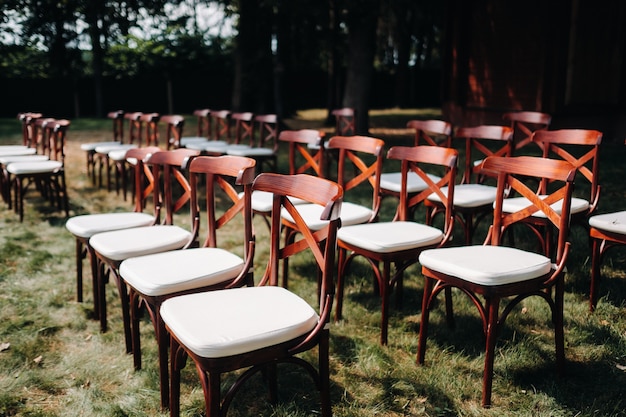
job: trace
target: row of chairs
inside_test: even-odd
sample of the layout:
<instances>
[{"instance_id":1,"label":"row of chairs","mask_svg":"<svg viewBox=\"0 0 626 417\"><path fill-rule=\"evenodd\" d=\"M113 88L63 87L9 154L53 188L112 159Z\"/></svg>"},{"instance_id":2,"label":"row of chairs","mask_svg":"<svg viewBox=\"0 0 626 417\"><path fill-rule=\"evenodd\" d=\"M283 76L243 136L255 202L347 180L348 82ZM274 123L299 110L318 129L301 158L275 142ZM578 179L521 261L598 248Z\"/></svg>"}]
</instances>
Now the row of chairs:
<instances>
[{"instance_id":1,"label":"row of chairs","mask_svg":"<svg viewBox=\"0 0 626 417\"><path fill-rule=\"evenodd\" d=\"M498 319L498 306L500 298L516 291L522 291L526 294L537 294L535 290L555 286L555 297L550 305L554 310L555 326L557 330L557 363L561 364L562 342L562 297L562 284L562 273L568 246L566 242L569 223L563 224L562 217L568 218L571 206L571 184L574 174L582 170L580 161L565 156L566 162L555 162L549 158L514 157L503 154L495 154L490 150L481 162L470 164L476 169L475 176L492 176L497 172L512 171L526 178L531 177L547 180L563 181L566 185L557 193L549 196L544 195L538 197L535 189L531 189L521 181L510 181L508 176L498 177L500 189L496 186L495 199L489 204L492 212L495 200L494 227L498 227L498 231L488 233L489 242L497 246L501 245L503 231L522 218L527 219L542 214L550 223L556 223L558 239L555 251L546 251L545 244L541 255L530 255L517 251L500 253L504 265L498 264L496 270L491 270L491 277L485 282L468 281L472 283L464 287L466 281L453 274L459 271L439 273L438 264L426 266L429 261L425 254L438 255L436 251L431 253L428 249L436 248L443 249L444 243L448 243L451 228L455 221L454 208L454 196L458 187L454 182L458 153L453 149L428 146L419 146L410 148L398 148L389 151L388 158L402 160L401 179L398 211L394 219L398 222L413 222L408 216L417 204L437 201L445 207L444 230L436 233L429 224L420 225L420 237L423 230L431 233L428 243L420 242L416 243L413 238L418 234L417 230L413 233L401 233L407 230L414 230L401 223L396 225L391 222L387 224L376 222L382 193L374 191L372 209L354 212L347 201L342 204L341 219L342 228L338 231L337 244L340 249L339 256L340 260L339 264L336 318L340 318L341 292L343 279L347 272L347 264L359 251L367 257L381 256L378 262L383 261L384 268L388 273L393 262L397 262L399 274L393 277L378 273L377 278L379 290L383 296L383 316L388 295L394 287L400 294L401 284L401 273L409 264L417 261L416 257L420 252L419 258L430 289L425 292L422 312L423 318L420 337L418 360L423 362L428 313L433 298L440 291L447 293L452 286L461 286L464 292L483 294L490 301L484 305L478 301L478 297L474 295L472 299L480 309L485 325L485 331L496 327L503 322L511 307L505 308L503 315ZM325 150L337 151L339 164L337 176L337 182L346 194L360 183L371 183L374 189L379 188L382 175L382 163L384 143L378 139L360 136L346 137L333 137L325 144L317 133L317 141L321 143L316 155L305 156L310 150L309 146L294 146L294 153L298 150L310 166L318 164ZM319 221L320 217L329 213L320 208L320 204L296 204L298 200L290 199L288 204L294 207L287 211L291 214L281 217L282 227L291 230L286 236L285 246L301 248L302 244L295 241L296 234L300 234L308 239L325 235L328 222ZM202 353L191 354L182 346L179 340L172 344L172 373L173 377L171 398L177 398L175 376L179 369L182 357L175 356L184 351L198 362L217 366L218 361L210 361L203 359ZM550 147L548 138L556 138L557 145L567 141L565 138L575 136L575 130L535 132L530 139L545 149ZM509 195L512 189L517 190L526 200L526 204L519 208L522 214L510 215L513 210L498 209L498 199ZM493 351L488 348L485 369L485 383L483 391L483 405L490 405L491 378L493 361ZM408 179L410 173L418 176L425 185L422 190L410 195L408 191ZM221 398L215 394L216 379L203 379L203 387L206 393L212 393L207 398L207 404L214 403L215 398ZM129 324L127 346L135 355L140 354L138 347L138 332L134 333L133 326ZM445 175L435 177L426 170L416 166L422 163L444 167ZM519 267L521 263L507 262L511 260L528 261L534 262L529 274L517 274L517 270L509 269ZM474 265L463 271L486 279L480 272L488 269L489 265ZM134 297L140 298L146 294L139 291L130 296L128 318L133 316ZM368 164L357 156L361 151L374 156L376 161L372 164ZM546 270L546 258L550 264L550 257L545 255L555 255L557 268L553 270ZM498 278L504 276L508 281L503 292L494 291L494 284L499 291ZM394 246L397 242L390 242L389 237L399 236L404 239L402 247ZM283 287L287 287L287 262L283 262ZM155 323L161 354L163 333ZM123 273L119 272L116 281L128 284ZM380 233L395 227L401 232L396 235L391 233ZM385 325L381 323L381 343L386 335ZM154 311L163 312L163 308L152 311L151 317L158 322ZM530 286L529 282L540 286L527 293ZM253 191L274 194L261 187ZM270 214L268 224L273 227L275 220ZM164 299L157 297L152 302L155 306ZM552 206L561 201L564 206L558 209ZM162 379L164 362L162 356L160 356ZM254 193L250 193L250 208L252 208ZM495 343L495 336L487 335L491 343ZM476 140L477 133L474 129L470 138ZM162 393L162 402L167 403L166 394ZM542 229L536 235L544 235L547 229ZM447 303L449 316L451 318L451 304ZM167 386L167 381L161 380L162 389ZM349 163L355 165L352 170L346 169ZM494 256L489 256L482 259L494 261ZM123 285L120 289L120 297L125 292ZM508 186L500 185L506 181L512 182ZM407 257L393 258L397 253ZM127 278L132 280L133 274L129 272ZM311 216L317 223L306 220ZM185 328L192 333L198 329ZM116 271L116 267L109 265L110 270ZM517 297L514 304L518 302L524 297ZM380 242L380 237L387 238L387 241ZM117 267L121 272L123 261ZM243 276L236 281L245 282ZM590 158L584 157L584 163L588 162ZM227 395L226 407L231 397ZM359 214L352 219L352 212ZM473 248L469 244L461 248ZM349 252L353 252L349 258L345 255ZM361 228L359 223L365 223L365 227ZM347 172L351 174L347 177L342 176ZM459 249L461 251L469 251L473 249ZM562 156L562 150L556 154ZM493 131L492 126L486 131ZM507 129L500 127L501 132ZM273 273L278 273L274 267ZM101 270L97 275L102 276ZM371 237L378 238L378 242ZM559 317L559 304L561 311ZM285 178L295 177L291 175ZM95 286L101 286L101 282Z\"/></svg>"},{"instance_id":2,"label":"row of chairs","mask_svg":"<svg viewBox=\"0 0 626 417\"><path fill-rule=\"evenodd\" d=\"M50 204L65 212L65 216L69 216L69 202L65 178L64 167L66 134L71 123L69 120L44 117L39 113L25 112L17 115L22 125L22 144L0 146L0 193L5 203L19 215L20 223L24 218L24 199L29 188L36 188L45 199L49 200Z\"/></svg>"}]
</instances>

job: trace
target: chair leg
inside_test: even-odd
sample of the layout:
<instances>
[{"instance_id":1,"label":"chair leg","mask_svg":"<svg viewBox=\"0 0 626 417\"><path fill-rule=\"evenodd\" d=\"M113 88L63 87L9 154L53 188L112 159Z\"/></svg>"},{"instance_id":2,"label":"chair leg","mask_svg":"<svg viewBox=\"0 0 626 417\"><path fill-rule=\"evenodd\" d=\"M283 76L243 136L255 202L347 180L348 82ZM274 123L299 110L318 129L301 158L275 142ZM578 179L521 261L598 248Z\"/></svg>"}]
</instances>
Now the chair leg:
<instances>
[{"instance_id":1,"label":"chair leg","mask_svg":"<svg viewBox=\"0 0 626 417\"><path fill-rule=\"evenodd\" d=\"M590 288L589 303L589 311L592 312L595 310L597 304L598 298L598 290L601 277L602 241L598 239L592 238L592 255L591 278Z\"/></svg>"},{"instance_id":2,"label":"chair leg","mask_svg":"<svg viewBox=\"0 0 626 417\"><path fill-rule=\"evenodd\" d=\"M142 367L141 343L140 336L140 306L139 295L131 288L129 288L129 298L128 296L130 314L132 347L134 369L139 371Z\"/></svg>"},{"instance_id":3,"label":"chair leg","mask_svg":"<svg viewBox=\"0 0 626 417\"><path fill-rule=\"evenodd\" d=\"M77 274L76 279L76 296L77 302L83 302L83 259L85 258L86 252L81 241L78 239L76 239L75 244L76 266L76 270Z\"/></svg>"},{"instance_id":4,"label":"chair leg","mask_svg":"<svg viewBox=\"0 0 626 417\"><path fill-rule=\"evenodd\" d=\"M560 276L555 285L555 302L554 306L553 319L555 331L555 348L556 354L557 374L562 375L565 370L565 356L564 333L564 275Z\"/></svg>"},{"instance_id":5,"label":"chair leg","mask_svg":"<svg viewBox=\"0 0 626 417\"><path fill-rule=\"evenodd\" d=\"M424 363L426 346L430 305L430 301L432 294L434 279L425 276L423 298L422 305L422 309L418 343L418 348L417 361L420 365Z\"/></svg>"},{"instance_id":6,"label":"chair leg","mask_svg":"<svg viewBox=\"0 0 626 417\"><path fill-rule=\"evenodd\" d=\"M498 324L499 298L490 298L486 300L487 319L486 334L486 347L483 380L482 406L486 408L491 407L491 400L493 377L493 369L495 348L498 332Z\"/></svg>"},{"instance_id":7,"label":"chair leg","mask_svg":"<svg viewBox=\"0 0 626 417\"><path fill-rule=\"evenodd\" d=\"M170 336L170 350L171 354L170 369L169 403L170 409L170 417L179 417L180 413L180 379L181 369L184 368L186 361L186 354L180 347L178 341L174 338Z\"/></svg>"},{"instance_id":8,"label":"chair leg","mask_svg":"<svg viewBox=\"0 0 626 417\"><path fill-rule=\"evenodd\" d=\"M342 248L338 248L338 269L336 291L336 296L335 315L334 320L338 321L342 319L342 310L344 291L344 286L346 270L346 261L347 251Z\"/></svg>"},{"instance_id":9,"label":"chair leg","mask_svg":"<svg viewBox=\"0 0 626 417\"><path fill-rule=\"evenodd\" d=\"M157 339L159 359L160 390L161 400L161 406L164 410L168 408L170 404L168 393L169 380L168 361L169 335L166 329L165 324L161 318L159 311L160 306L154 306L154 317L156 322L155 327L157 330Z\"/></svg>"},{"instance_id":10,"label":"chair leg","mask_svg":"<svg viewBox=\"0 0 626 417\"><path fill-rule=\"evenodd\" d=\"M332 410L330 394L330 381L329 358L329 332L326 331L321 334L318 348L319 362L318 367L320 396L321 404L321 412L323 417L332 417Z\"/></svg>"},{"instance_id":11,"label":"chair leg","mask_svg":"<svg viewBox=\"0 0 626 417\"><path fill-rule=\"evenodd\" d=\"M380 341L381 345L387 345L388 341L389 301L390 294L391 289L390 284L390 262L383 262L383 272L382 276L380 280L381 302L381 328Z\"/></svg>"}]
</instances>

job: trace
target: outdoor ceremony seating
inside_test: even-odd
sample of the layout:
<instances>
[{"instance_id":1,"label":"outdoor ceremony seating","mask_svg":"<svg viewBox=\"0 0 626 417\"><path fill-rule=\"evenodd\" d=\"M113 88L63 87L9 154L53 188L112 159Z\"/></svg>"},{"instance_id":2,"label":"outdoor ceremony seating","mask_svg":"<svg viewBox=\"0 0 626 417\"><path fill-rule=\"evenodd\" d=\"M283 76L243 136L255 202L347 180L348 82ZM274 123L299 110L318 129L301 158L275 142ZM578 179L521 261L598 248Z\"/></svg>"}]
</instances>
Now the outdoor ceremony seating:
<instances>
[{"instance_id":1,"label":"outdoor ceremony seating","mask_svg":"<svg viewBox=\"0 0 626 417\"><path fill-rule=\"evenodd\" d=\"M423 145L413 147L393 147L388 151L387 160L401 160L401 186L396 214L393 221L383 221L344 226L339 229L337 237L338 253L337 297L335 311L335 320L341 319L344 293L344 282L348 273L348 267L356 257L363 257L368 261L375 275L375 281L381 300L381 328L380 343L386 346L388 339L389 300L395 288L397 305L401 303L403 284L403 276L405 269L416 263L419 253L426 249L445 246L451 240L454 222L453 209L452 205L457 168L458 151L451 149ZM414 221L411 216L417 206L421 205L430 194L437 194L445 206L444 223L442 229ZM412 173L424 183L423 189L418 195L409 191L408 178ZM434 179L425 170L436 168L443 169L442 176Z\"/></svg>"},{"instance_id":2,"label":"outdoor ceremony seating","mask_svg":"<svg viewBox=\"0 0 626 417\"><path fill-rule=\"evenodd\" d=\"M120 263L119 273L129 290L133 358L135 370L141 368L140 312L144 307L148 312L155 330L158 348L162 408L168 408L168 359L169 339L160 314L160 307L166 299L179 295L243 285L253 285L252 276L253 245L252 216L250 203L251 187L255 172L255 161L249 158L230 156L211 157L200 156L193 159L187 168L191 190L190 206L193 230L199 230L202 222L207 234L201 246L128 258ZM219 230L233 224L239 231L242 256L233 254L235 237ZM233 183L245 190L240 196L233 186ZM206 198L205 213L201 212L201 200ZM227 235L229 245L228 250L223 246ZM241 225L233 221L239 218L243 220ZM218 239L220 232L224 234L224 239Z\"/></svg>"},{"instance_id":3,"label":"outdoor ceremony seating","mask_svg":"<svg viewBox=\"0 0 626 417\"><path fill-rule=\"evenodd\" d=\"M485 244L453 247L425 250L418 256L425 279L418 346L417 363L424 364L430 311L437 305L435 301L438 293L449 288L456 288L468 296L479 311L484 335L486 340L481 404L486 408L491 405L496 340L500 329L515 306L528 297L539 296L546 300L549 306L554 327L557 370L561 374L564 364L564 339L563 316L564 277L570 244L568 239L571 196L577 167L566 161L524 156L516 157L489 156L482 163L482 170L497 177L497 190L492 223ZM503 233L521 221L538 212L543 213L556 230L556 249L552 258L524 247L508 247L504 245ZM544 199L520 179L530 177L552 181L556 188ZM513 212L503 212L503 202L510 188L528 199L528 204ZM543 230L535 230L535 234L541 234Z\"/></svg>"},{"instance_id":4,"label":"outdoor ceremony seating","mask_svg":"<svg viewBox=\"0 0 626 417\"><path fill-rule=\"evenodd\" d=\"M342 188L334 182L307 175L284 175L264 172L254 180L252 190L274 194L271 218L271 231L268 243L270 249L267 268L256 286L197 293L170 298L161 305L161 316L171 337L171 361L170 416L180 416L180 389L181 371L189 357L195 365L203 388L207 416L226 416L235 395L260 370L268 380L271 403L277 399L277 363L299 364L313 380L321 399L321 416L331 417L330 369L329 358L329 324L334 292L334 265L336 233L340 220ZM314 263L311 273L321 277L319 297L312 297L320 303L316 309L304 299L279 285L279 262L304 250L312 250ZM309 230L291 202L292 198L302 199L313 205L322 207L320 214L320 227L315 231ZM300 240L281 245L281 213L285 211L291 214L296 226L303 231ZM231 386L222 396L222 374L242 369ZM296 354L317 348L317 368Z\"/></svg>"}]
</instances>

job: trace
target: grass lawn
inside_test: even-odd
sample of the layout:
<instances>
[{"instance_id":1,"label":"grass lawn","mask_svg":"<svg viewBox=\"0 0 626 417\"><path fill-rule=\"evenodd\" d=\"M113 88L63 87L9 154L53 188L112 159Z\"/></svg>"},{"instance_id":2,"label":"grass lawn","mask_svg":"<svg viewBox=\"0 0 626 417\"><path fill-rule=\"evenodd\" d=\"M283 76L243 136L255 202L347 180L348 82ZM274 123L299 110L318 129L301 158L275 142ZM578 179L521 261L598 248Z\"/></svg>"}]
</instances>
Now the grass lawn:
<instances>
[{"instance_id":1,"label":"grass lawn","mask_svg":"<svg viewBox=\"0 0 626 417\"><path fill-rule=\"evenodd\" d=\"M576 227L572 232L573 245L566 278L565 311L566 376L559 378L555 373L553 338L548 306L540 299L526 299L509 317L497 344L492 409L480 408L484 344L479 316L470 301L459 293L454 295L456 329L447 328L442 308L432 312L425 366L415 365L423 280L417 264L406 272L403 305L391 308L388 346L379 346L380 301L372 292L372 274L365 261L354 261L346 285L343 320L331 326L331 385L334 416L617 416L626 415L626 280L626 250L616 247L605 258L598 308L594 314L588 312L590 253L586 230ZM27 195L24 223L3 202L0 215L0 416L167 416L159 408L158 364L154 331L147 317L142 324L143 370L133 371L132 356L125 354L119 297L113 285L108 285L109 332L102 334L94 316L89 271L85 262L85 302L76 303L74 238L66 231L64 215L49 208L33 190ZM81 142L110 140L111 128L109 120L75 119L68 133L66 171L72 215L131 209L133 204L114 192L93 185L86 174ZM254 377L234 400L229 416L308 416L320 414L317 394L310 380L300 369L282 365L279 369L279 405L266 404L266 389L260 376ZM601 213L626 208L625 161L626 145L605 143L601 155ZM437 117L435 110L371 112L371 134L386 140L387 146L412 142L410 131L404 129L407 119ZM311 258L303 253L290 263L290 288L314 301L316 284ZM195 369L190 362L183 373L182 416L203 416L204 399ZM306 111L284 122L290 128L332 128L323 124L324 111ZM266 255L267 228L261 219L255 219L257 242L256 278L261 276ZM0 145L21 142L20 123L14 119L0 119ZM381 219L391 219L395 205L389 198L384 203ZM196 130L191 116L184 132L191 134ZM189 222L183 215L177 221L183 226ZM284 151L278 165L286 167Z\"/></svg>"}]
</instances>

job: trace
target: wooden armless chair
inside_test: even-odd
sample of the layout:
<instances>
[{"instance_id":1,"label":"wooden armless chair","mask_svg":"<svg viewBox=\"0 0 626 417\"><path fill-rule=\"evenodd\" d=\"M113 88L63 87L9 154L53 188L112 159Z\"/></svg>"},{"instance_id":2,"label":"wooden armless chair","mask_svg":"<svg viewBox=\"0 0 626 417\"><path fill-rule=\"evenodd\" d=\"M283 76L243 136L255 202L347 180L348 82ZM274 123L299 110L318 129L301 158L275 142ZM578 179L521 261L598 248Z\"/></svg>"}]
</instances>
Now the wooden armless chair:
<instances>
[{"instance_id":1,"label":"wooden armless chair","mask_svg":"<svg viewBox=\"0 0 626 417\"><path fill-rule=\"evenodd\" d=\"M154 327L158 346L161 395L161 404L164 409L169 406L168 395L169 382L168 373L168 359L169 339L160 315L160 306L166 299L180 295L219 289L239 285L253 285L252 278L253 241L251 208L250 203L251 187L255 171L253 159L231 156L212 157L200 156L193 159L188 167L191 189L190 207L194 230L199 230L202 216L199 199L206 199L205 215L207 235L201 247L170 251L130 258L123 261L119 267L120 275L129 288L130 310L132 327L134 367L141 370L140 305L147 309ZM237 247L233 244L226 249L224 242L227 236L229 242L241 242L241 256L230 252ZM226 233L219 230L234 223L242 239L235 238L231 229ZM235 189L233 183L245 188L241 196ZM222 245L217 244L219 233L223 233ZM240 219L240 213L243 218L242 225L233 221Z\"/></svg>"},{"instance_id":2,"label":"wooden armless chair","mask_svg":"<svg viewBox=\"0 0 626 417\"><path fill-rule=\"evenodd\" d=\"M357 256L362 257L368 261L373 270L381 298L381 328L380 343L386 346L388 338L389 300L391 293L395 288L397 305L401 302L403 282L403 274L406 268L416 263L419 254L422 250L445 246L452 236L454 218L452 205L457 166L458 153L455 149L427 146L405 147L391 147L386 158L401 161L401 186L397 210L394 221L368 223L341 227L337 239L338 249L337 301L334 319L339 320L342 315L343 288L350 263ZM432 226L413 221L410 217L416 207L420 205L433 193L438 195L446 208L443 230ZM411 173L424 182L425 188L419 193L409 192L408 178ZM433 180L425 170L443 169L443 176Z\"/></svg>"},{"instance_id":3,"label":"wooden armless chair","mask_svg":"<svg viewBox=\"0 0 626 417\"><path fill-rule=\"evenodd\" d=\"M354 108L346 107L332 110L331 113L335 118L335 136L352 136L356 134L356 112Z\"/></svg>"},{"instance_id":4,"label":"wooden armless chair","mask_svg":"<svg viewBox=\"0 0 626 417\"><path fill-rule=\"evenodd\" d=\"M210 119L209 115L210 111L209 109L198 109L193 112L193 114L196 118L197 123L196 128L196 136L184 136L180 138L179 147L187 147L188 144L195 143L203 143L207 142L210 136L211 126Z\"/></svg>"},{"instance_id":5,"label":"wooden armless chair","mask_svg":"<svg viewBox=\"0 0 626 417\"><path fill-rule=\"evenodd\" d=\"M449 288L456 288L467 295L479 311L486 340L482 395L482 405L488 408L491 404L494 359L497 335L506 318L520 302L531 296L539 296L546 300L551 310L551 318L554 326L557 368L560 373L563 369L564 357L563 304L565 267L569 250L568 234L571 197L576 168L569 162L528 156L512 157L489 156L483 161L483 169L497 177L497 191L493 219L485 244L424 250L419 257L425 279L417 358L418 363L424 364L430 311L436 306L435 300L438 293ZM504 246L503 232L507 229L538 212L542 212L557 230L557 247L554 258L525 249ZM555 188L551 194L543 199L524 183L523 178L546 178L555 182ZM511 188L528 199L529 204L518 211L508 212L503 211L503 201Z\"/></svg>"},{"instance_id":6,"label":"wooden armless chair","mask_svg":"<svg viewBox=\"0 0 626 417\"><path fill-rule=\"evenodd\" d=\"M92 179L92 184L96 185L96 160L95 156L96 152L95 149L99 146L115 146L123 144L124 117L125 113L121 110L108 112L107 117L112 120L113 129L112 130L112 141L90 142L81 144L81 150L85 151L86 155L86 169L87 175Z\"/></svg>"},{"instance_id":7,"label":"wooden armless chair","mask_svg":"<svg viewBox=\"0 0 626 417\"><path fill-rule=\"evenodd\" d=\"M107 312L105 284L112 275L116 283L121 303L126 349L127 353L132 352L132 341L129 304L127 286L119 274L119 267L123 260L133 257L189 247L197 244L198 231L189 226L190 230L174 225L174 215L184 208L189 201L191 192L189 183L184 171L188 159L198 155L197 151L181 148L173 150L153 153L145 162L151 166L154 183L152 198L154 209L154 218L153 225L98 233L89 238L89 244L93 249L98 261L98 288L101 332L107 331Z\"/></svg>"},{"instance_id":8,"label":"wooden armless chair","mask_svg":"<svg viewBox=\"0 0 626 417\"><path fill-rule=\"evenodd\" d=\"M203 388L207 416L225 416L235 395L253 375L262 370L269 378L270 400L276 400L276 365L285 362L302 366L313 379L321 397L321 416L331 417L329 362L329 324L334 291L333 277L336 236L341 206L342 189L336 183L323 179L306 175L285 175L263 172L255 180L252 190L273 193L269 259L264 274L257 286L230 289L185 295L168 299L161 305L161 315L171 336L171 416L178 416L180 407L180 375L188 357L194 362ZM304 250L310 250L322 280L318 308L312 306L301 297L278 285L278 266L281 260ZM281 247L281 210L289 211L301 229L307 229L291 201L294 197L322 207L323 226L315 232L305 231L298 242ZM221 390L222 374L245 369L223 396ZM318 364L316 368L297 354L317 348Z\"/></svg>"},{"instance_id":9,"label":"wooden armless chair","mask_svg":"<svg viewBox=\"0 0 626 417\"><path fill-rule=\"evenodd\" d=\"M253 121L251 135L251 145L247 147L229 147L226 152L228 155L243 156L255 159L257 162L257 173L266 171L275 172L277 169L277 157L279 145L278 137L279 135L279 126L277 114L265 114L263 115L255 115Z\"/></svg>"},{"instance_id":10,"label":"wooden armless chair","mask_svg":"<svg viewBox=\"0 0 626 417\"><path fill-rule=\"evenodd\" d=\"M178 115L164 115L159 118L159 123L165 126L165 138L164 138L167 142L167 148L168 150L182 147L181 142L183 135L185 120L184 116Z\"/></svg>"},{"instance_id":11,"label":"wooden armless chair","mask_svg":"<svg viewBox=\"0 0 626 417\"><path fill-rule=\"evenodd\" d=\"M512 129L506 126L482 125L480 126L459 128L454 135L454 140L460 140L465 142L465 150L464 167L461 183L456 185L454 195L454 209L456 220L463 228L465 244L471 244L474 237L474 233L478 225L483 218L491 213L496 194L496 186L482 183L484 179L481 162L486 156L510 156L512 145ZM428 224L432 224L432 218L436 215L443 212L444 208L437 195L431 195L425 205L430 206Z\"/></svg>"},{"instance_id":12,"label":"wooden armless chair","mask_svg":"<svg viewBox=\"0 0 626 417\"><path fill-rule=\"evenodd\" d=\"M90 262L93 288L94 312L95 317L99 320L99 313L97 287L97 261L95 257L95 253L89 244L89 239L94 235L102 232L150 225L154 223L154 215L144 212L146 202L153 192L154 180L150 168L143 163L151 154L162 150L155 147L145 147L127 150L126 157L135 159L134 167L135 199L133 211L91 214L85 214L72 217L66 222L66 227L76 240L76 291L78 303L83 301L83 259L88 257Z\"/></svg>"},{"instance_id":13,"label":"wooden armless chair","mask_svg":"<svg viewBox=\"0 0 626 417\"><path fill-rule=\"evenodd\" d=\"M550 125L552 117L547 113L532 111L516 111L514 112L508 112L503 114L503 119L511 124L510 126L513 130L513 144L512 155L517 155L521 153L520 149L524 148L532 142L532 133L538 130L547 130Z\"/></svg>"},{"instance_id":14,"label":"wooden armless chair","mask_svg":"<svg viewBox=\"0 0 626 417\"><path fill-rule=\"evenodd\" d=\"M377 138L362 136L335 136L327 142L326 149L334 150L338 152L339 159L337 176L339 185L343 188L346 197L350 194L352 201L344 201L342 206L341 223L342 227L358 224L369 223L377 221L380 208L381 197L380 192L380 175L382 170L384 141ZM283 220L285 228L285 238L288 243L293 241L297 233L302 233L301 224L306 224L307 228L314 231L324 227L326 223L320 220L320 215L325 207L313 204L296 204L296 209L305 222L296 223L289 213L285 213ZM287 287L288 277L288 260L283 261L283 286ZM369 191L370 195L366 203L356 202L357 193L361 195Z\"/></svg>"},{"instance_id":15,"label":"wooden armless chair","mask_svg":"<svg viewBox=\"0 0 626 417\"><path fill-rule=\"evenodd\" d=\"M187 145L188 148L200 151L202 154L207 155L217 156L225 154L228 147L233 145L232 140L231 117L232 115L230 111L226 110L211 110L209 114L210 121L210 125L214 130L214 132L210 132L209 140L204 142L194 142ZM239 113L239 115L243 115L243 113Z\"/></svg>"}]
</instances>

